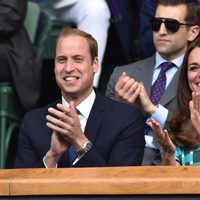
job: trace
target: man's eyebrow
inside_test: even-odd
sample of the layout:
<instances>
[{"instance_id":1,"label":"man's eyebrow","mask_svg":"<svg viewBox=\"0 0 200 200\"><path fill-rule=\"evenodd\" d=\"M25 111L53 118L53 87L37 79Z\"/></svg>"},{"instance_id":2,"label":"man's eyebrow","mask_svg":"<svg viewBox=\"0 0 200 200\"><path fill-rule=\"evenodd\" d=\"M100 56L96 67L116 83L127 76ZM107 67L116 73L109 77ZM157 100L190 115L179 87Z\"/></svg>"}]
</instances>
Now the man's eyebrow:
<instances>
[{"instance_id":1,"label":"man's eyebrow","mask_svg":"<svg viewBox=\"0 0 200 200\"><path fill-rule=\"evenodd\" d=\"M56 58L65 58L67 57L63 55L60 55L56 56Z\"/></svg>"},{"instance_id":2,"label":"man's eyebrow","mask_svg":"<svg viewBox=\"0 0 200 200\"><path fill-rule=\"evenodd\" d=\"M83 57L81 58L85 57L79 54L75 55L71 57Z\"/></svg>"}]
</instances>

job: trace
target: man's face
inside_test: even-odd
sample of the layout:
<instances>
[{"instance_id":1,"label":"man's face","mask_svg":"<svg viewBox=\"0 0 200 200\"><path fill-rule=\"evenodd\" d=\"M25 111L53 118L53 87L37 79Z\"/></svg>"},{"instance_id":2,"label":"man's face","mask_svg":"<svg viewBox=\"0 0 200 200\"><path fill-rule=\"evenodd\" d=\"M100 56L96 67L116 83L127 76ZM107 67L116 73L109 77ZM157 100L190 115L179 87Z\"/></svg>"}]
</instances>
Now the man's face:
<instances>
[{"instance_id":1,"label":"man's face","mask_svg":"<svg viewBox=\"0 0 200 200\"><path fill-rule=\"evenodd\" d=\"M162 23L159 30L157 31L153 31L153 37L155 46L157 50L160 54L163 57L167 60L171 60L176 58L184 54L187 47L187 43L189 39L189 30L186 25L181 25L178 31L174 33L171 32L167 30L164 23ZM169 18L178 20L181 23L186 23L184 19L185 19L187 9L185 5L171 6L167 6L159 5L157 8L155 15L156 18Z\"/></svg>"},{"instance_id":2,"label":"man's face","mask_svg":"<svg viewBox=\"0 0 200 200\"><path fill-rule=\"evenodd\" d=\"M199 57L200 53L200 48L198 47L199 48L194 48L191 52L188 58L188 82L191 90L195 92L199 92L200 94L200 55Z\"/></svg>"},{"instance_id":3,"label":"man's face","mask_svg":"<svg viewBox=\"0 0 200 200\"><path fill-rule=\"evenodd\" d=\"M93 62L91 59L88 42L84 37L73 35L72 35L62 38L58 41L56 49L55 68L54 70L56 79L58 85L61 89L62 94L66 100L70 100L75 99L84 100L90 93L93 87L93 80L94 74L98 69L98 61L97 57Z\"/></svg>"}]
</instances>

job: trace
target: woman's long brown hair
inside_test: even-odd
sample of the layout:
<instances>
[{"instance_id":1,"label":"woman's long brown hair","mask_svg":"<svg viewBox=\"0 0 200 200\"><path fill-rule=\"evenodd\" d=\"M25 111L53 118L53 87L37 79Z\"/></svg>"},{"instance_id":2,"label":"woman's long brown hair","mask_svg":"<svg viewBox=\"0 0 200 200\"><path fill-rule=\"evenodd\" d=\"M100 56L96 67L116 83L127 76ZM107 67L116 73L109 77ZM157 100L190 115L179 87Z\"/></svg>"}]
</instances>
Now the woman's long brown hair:
<instances>
[{"instance_id":1,"label":"woman's long brown hair","mask_svg":"<svg viewBox=\"0 0 200 200\"><path fill-rule=\"evenodd\" d=\"M190 117L189 102L191 99L192 90L190 89L188 81L188 58L192 50L196 48L200 48L200 37L190 44L186 52L181 68L178 86L177 97L177 108L169 124L170 131L173 133L173 139L176 145L181 147L185 149L187 149L195 147L199 145L198 140L199 135L192 124Z\"/></svg>"}]
</instances>

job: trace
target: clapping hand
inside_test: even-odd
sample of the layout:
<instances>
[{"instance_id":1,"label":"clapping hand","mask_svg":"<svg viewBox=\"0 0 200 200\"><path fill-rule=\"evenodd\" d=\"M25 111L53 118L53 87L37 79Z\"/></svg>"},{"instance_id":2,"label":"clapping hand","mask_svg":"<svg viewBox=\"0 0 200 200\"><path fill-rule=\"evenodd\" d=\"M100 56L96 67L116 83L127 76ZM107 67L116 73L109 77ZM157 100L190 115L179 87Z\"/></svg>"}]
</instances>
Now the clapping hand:
<instances>
[{"instance_id":1,"label":"clapping hand","mask_svg":"<svg viewBox=\"0 0 200 200\"><path fill-rule=\"evenodd\" d=\"M121 101L119 102L127 103L132 105L136 102L135 101L139 94L140 90L139 84L135 79L128 76L127 76L125 72L123 72L115 86L115 96L116 100Z\"/></svg>"},{"instance_id":2,"label":"clapping hand","mask_svg":"<svg viewBox=\"0 0 200 200\"><path fill-rule=\"evenodd\" d=\"M175 146L171 140L169 136L168 131L166 130L163 131L161 127L160 126L160 125L156 120L152 119L149 123L149 124L153 130L155 134L157 140L161 146L162 148L163 153L167 153L169 156L173 156L175 152Z\"/></svg>"},{"instance_id":3,"label":"clapping hand","mask_svg":"<svg viewBox=\"0 0 200 200\"><path fill-rule=\"evenodd\" d=\"M200 136L200 93L197 93L193 92L192 95L192 99L189 103L190 115L193 126L194 126Z\"/></svg>"},{"instance_id":4,"label":"clapping hand","mask_svg":"<svg viewBox=\"0 0 200 200\"><path fill-rule=\"evenodd\" d=\"M160 124L153 119L153 120L150 121L149 124L153 130L156 136L157 140L160 144L162 148L162 165L180 165L180 163L176 161L175 156L175 151L176 147L175 146L171 140L167 131L168 130L165 130L163 131L160 126Z\"/></svg>"},{"instance_id":5,"label":"clapping hand","mask_svg":"<svg viewBox=\"0 0 200 200\"><path fill-rule=\"evenodd\" d=\"M141 82L136 81L135 79L128 76L127 76L125 72L123 72L118 81L115 87L115 96L116 100L121 101L119 102L127 103L132 105L136 105L146 112L148 115L152 115L156 110L157 108L151 101L148 95L144 86Z\"/></svg>"},{"instance_id":6,"label":"clapping hand","mask_svg":"<svg viewBox=\"0 0 200 200\"><path fill-rule=\"evenodd\" d=\"M66 108L61 104L57 104L57 109L53 108L49 108L48 110L51 115L47 115L46 117L47 121L47 126L53 130L50 147L49 151L46 153L45 158L45 162L48 167L53 167L55 166L62 155L69 147L72 143L77 151L81 148L82 148L83 143L88 140L82 131L78 116L77 115L75 109L74 102L70 102L68 108Z\"/></svg>"}]
</instances>

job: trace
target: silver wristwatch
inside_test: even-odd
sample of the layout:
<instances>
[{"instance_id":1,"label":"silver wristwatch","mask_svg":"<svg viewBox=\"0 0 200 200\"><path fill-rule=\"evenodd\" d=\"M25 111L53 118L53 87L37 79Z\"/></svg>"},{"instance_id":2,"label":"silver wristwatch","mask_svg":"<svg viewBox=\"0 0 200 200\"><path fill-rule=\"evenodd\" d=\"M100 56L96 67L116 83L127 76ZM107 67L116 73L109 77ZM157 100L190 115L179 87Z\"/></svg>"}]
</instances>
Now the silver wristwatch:
<instances>
[{"instance_id":1,"label":"silver wristwatch","mask_svg":"<svg viewBox=\"0 0 200 200\"><path fill-rule=\"evenodd\" d=\"M81 150L77 151L77 156L79 157L84 155L85 154L92 148L93 144L89 141L88 141L86 142L85 142Z\"/></svg>"}]
</instances>

